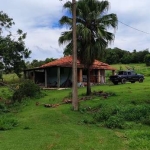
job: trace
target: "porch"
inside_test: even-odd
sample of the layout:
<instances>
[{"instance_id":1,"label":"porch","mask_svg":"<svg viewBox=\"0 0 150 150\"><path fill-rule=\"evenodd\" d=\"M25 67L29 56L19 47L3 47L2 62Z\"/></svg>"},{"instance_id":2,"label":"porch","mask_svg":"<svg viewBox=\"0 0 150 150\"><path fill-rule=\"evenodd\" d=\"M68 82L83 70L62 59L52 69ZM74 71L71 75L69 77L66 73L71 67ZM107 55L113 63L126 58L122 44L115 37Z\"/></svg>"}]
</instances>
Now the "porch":
<instances>
[{"instance_id":1,"label":"porch","mask_svg":"<svg viewBox=\"0 0 150 150\"><path fill-rule=\"evenodd\" d=\"M49 88L61 88L72 87L72 68L68 67L49 67L44 69L38 68L34 69L24 70L24 75L26 79L30 79L34 81L37 84L42 87ZM96 84L104 84L106 81L105 74L105 70L103 69L92 69L90 73L90 79L91 85ZM78 87L85 86L87 85L87 75L86 70L82 68L78 68L77 71L77 82ZM112 74L114 74L114 70L112 70Z\"/></svg>"}]
</instances>

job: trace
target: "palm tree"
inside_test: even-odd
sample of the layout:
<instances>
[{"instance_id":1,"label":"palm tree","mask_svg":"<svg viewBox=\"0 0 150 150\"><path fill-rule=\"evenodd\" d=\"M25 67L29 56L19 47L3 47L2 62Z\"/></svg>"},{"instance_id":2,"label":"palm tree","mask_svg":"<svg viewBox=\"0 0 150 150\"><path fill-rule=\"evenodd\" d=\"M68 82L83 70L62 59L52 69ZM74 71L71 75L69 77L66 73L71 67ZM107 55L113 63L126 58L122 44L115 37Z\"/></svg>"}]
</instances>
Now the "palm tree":
<instances>
[{"instance_id":1,"label":"palm tree","mask_svg":"<svg viewBox=\"0 0 150 150\"><path fill-rule=\"evenodd\" d=\"M109 27L116 29L118 22L116 14L107 14L108 8L109 10L109 5L110 5L108 1L88 0L78 0L76 6L76 19L77 39L77 55L78 57L85 66L87 69L87 94L88 96L91 92L90 83L90 67L93 63L95 59L100 59L103 55L104 50L105 50L109 43L113 41L114 39L114 34L108 31ZM67 44L64 53L67 52L67 54L71 54L72 46L72 17L69 17L69 15L67 16L63 16L60 20L60 24L62 25L66 25L71 28L70 29L69 31L66 31L62 33L59 39L59 44ZM64 8L68 10L71 14L72 12L72 3L68 1L64 4Z\"/></svg>"}]
</instances>

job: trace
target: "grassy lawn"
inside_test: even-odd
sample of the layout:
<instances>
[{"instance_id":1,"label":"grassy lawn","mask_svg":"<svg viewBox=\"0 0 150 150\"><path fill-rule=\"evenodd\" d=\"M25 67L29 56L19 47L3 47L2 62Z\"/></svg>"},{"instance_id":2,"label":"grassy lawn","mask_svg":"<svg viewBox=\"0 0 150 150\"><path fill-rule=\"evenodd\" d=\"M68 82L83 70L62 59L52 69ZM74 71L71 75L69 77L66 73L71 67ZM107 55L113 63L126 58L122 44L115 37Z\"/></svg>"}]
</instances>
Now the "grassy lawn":
<instances>
[{"instance_id":1,"label":"grassy lawn","mask_svg":"<svg viewBox=\"0 0 150 150\"><path fill-rule=\"evenodd\" d=\"M4 82L11 83L15 83L17 80L17 83L19 79L16 74L12 73L10 74L3 74L3 78Z\"/></svg>"},{"instance_id":2,"label":"grassy lawn","mask_svg":"<svg viewBox=\"0 0 150 150\"><path fill-rule=\"evenodd\" d=\"M5 150L136 150L146 150L150 149L150 128L148 125L144 125L138 122L127 122L128 126L123 129L111 129L104 126L101 122L95 123L87 123L86 120L93 120L93 112L89 111L84 111L88 108L93 108L102 105L111 107L114 106L118 107L123 108L131 104L137 105L144 104L149 105L150 101L150 77L146 77L145 81L142 83L137 82L133 84L130 83L122 84L115 86L111 84L105 85L93 86L91 91L104 91L110 93L114 93L113 95L106 98L99 96L93 96L90 100L82 101L80 103L80 111L76 112L72 111L72 107L71 104L65 104L58 106L54 108L48 108L44 107L44 104L57 104L62 102L63 98L69 96L71 92L71 89L63 90L46 90L42 92L46 95L43 97L30 100L23 102L19 107L16 103L16 107L9 112L4 114L0 114L4 117L13 118L17 119L18 125L10 130L0 131L0 149ZM12 92L8 89L4 87L0 87L0 96L8 100ZM79 88L78 93L79 93L79 97L83 97L86 91L86 88ZM35 105L38 101L39 105Z\"/></svg>"},{"instance_id":3,"label":"grassy lawn","mask_svg":"<svg viewBox=\"0 0 150 150\"><path fill-rule=\"evenodd\" d=\"M125 70L130 69L134 70L138 73L143 74L146 76L150 76L150 67L148 67L144 64L116 64L111 66L115 67L117 70Z\"/></svg>"}]
</instances>

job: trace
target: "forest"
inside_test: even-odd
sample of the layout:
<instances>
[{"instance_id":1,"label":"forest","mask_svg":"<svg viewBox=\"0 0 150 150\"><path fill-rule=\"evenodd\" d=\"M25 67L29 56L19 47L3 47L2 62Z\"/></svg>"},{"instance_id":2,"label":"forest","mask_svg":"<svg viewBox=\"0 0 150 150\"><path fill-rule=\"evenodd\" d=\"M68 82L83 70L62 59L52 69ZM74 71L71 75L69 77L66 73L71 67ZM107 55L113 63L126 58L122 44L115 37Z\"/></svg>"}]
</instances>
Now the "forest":
<instances>
[{"instance_id":1,"label":"forest","mask_svg":"<svg viewBox=\"0 0 150 150\"><path fill-rule=\"evenodd\" d=\"M150 53L149 54L149 49L141 50L142 51L133 50L132 52L125 50L124 50L117 48L112 48L114 49L109 48L107 49L106 49L104 57L104 62L108 63L109 64L116 64L120 63L123 64L138 63L146 63L146 55L147 57Z\"/></svg>"}]
</instances>

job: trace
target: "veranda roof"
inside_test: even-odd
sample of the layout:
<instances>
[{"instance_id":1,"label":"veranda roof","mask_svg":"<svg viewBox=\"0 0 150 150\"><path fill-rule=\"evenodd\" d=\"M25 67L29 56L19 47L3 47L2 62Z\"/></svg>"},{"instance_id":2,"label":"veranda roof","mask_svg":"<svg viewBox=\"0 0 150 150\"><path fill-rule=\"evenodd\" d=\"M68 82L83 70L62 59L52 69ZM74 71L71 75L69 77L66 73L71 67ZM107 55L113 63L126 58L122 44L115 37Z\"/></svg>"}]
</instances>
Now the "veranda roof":
<instances>
[{"instance_id":1,"label":"veranda roof","mask_svg":"<svg viewBox=\"0 0 150 150\"><path fill-rule=\"evenodd\" d=\"M72 56L65 56L67 57L63 57L59 59L53 61L45 64L38 68L45 68L58 66L61 67L72 67L72 60L73 62ZM92 66L91 64L91 69L97 69L112 70L116 70L116 69L107 64L97 60L95 60L93 64ZM85 68L83 64L82 65L79 59L77 59L77 68Z\"/></svg>"}]
</instances>

